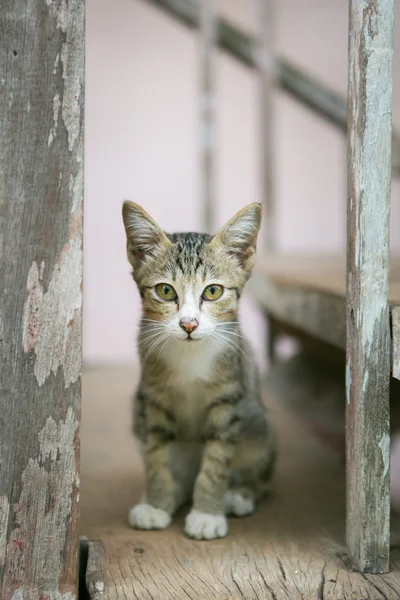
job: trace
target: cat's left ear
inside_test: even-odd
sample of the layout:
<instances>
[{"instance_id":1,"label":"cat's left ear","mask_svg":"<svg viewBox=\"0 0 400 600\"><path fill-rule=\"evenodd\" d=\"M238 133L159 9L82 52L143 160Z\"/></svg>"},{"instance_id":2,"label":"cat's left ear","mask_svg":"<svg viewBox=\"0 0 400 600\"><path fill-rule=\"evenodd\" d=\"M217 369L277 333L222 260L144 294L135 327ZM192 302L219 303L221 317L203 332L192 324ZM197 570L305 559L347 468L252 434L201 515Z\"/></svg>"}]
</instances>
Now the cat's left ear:
<instances>
[{"instance_id":1,"label":"cat's left ear","mask_svg":"<svg viewBox=\"0 0 400 600\"><path fill-rule=\"evenodd\" d=\"M213 246L222 245L231 255L236 257L245 270L250 270L254 264L257 238L261 223L262 208L260 204L256 203L252 203L244 208L233 217L228 222L214 237L210 243Z\"/></svg>"}]
</instances>

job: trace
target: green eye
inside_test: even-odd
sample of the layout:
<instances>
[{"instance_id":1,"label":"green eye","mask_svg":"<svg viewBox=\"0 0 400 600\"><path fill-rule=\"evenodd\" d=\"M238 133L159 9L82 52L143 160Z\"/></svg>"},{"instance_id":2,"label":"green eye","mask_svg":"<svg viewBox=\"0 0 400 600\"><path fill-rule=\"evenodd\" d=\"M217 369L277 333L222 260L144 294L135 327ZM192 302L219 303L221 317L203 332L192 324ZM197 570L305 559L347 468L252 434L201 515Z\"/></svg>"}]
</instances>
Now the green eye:
<instances>
[{"instance_id":1,"label":"green eye","mask_svg":"<svg viewBox=\"0 0 400 600\"><path fill-rule=\"evenodd\" d=\"M213 284L208 286L204 289L202 296L204 300L211 301L219 299L222 295L224 290L224 288L220 285Z\"/></svg>"},{"instance_id":2,"label":"green eye","mask_svg":"<svg viewBox=\"0 0 400 600\"><path fill-rule=\"evenodd\" d=\"M166 301L174 301L177 297L176 291L175 290L171 285L164 283L159 283L155 288L155 290L158 296L162 299Z\"/></svg>"}]
</instances>

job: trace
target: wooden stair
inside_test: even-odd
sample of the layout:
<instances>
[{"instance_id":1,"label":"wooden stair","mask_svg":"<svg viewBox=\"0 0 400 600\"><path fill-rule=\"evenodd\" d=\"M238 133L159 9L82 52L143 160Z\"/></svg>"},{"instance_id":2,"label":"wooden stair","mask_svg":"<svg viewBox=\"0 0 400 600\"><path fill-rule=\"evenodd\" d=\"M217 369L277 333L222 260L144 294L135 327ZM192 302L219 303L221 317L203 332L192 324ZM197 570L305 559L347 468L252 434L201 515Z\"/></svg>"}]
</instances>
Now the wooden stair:
<instances>
[{"instance_id":1,"label":"wooden stair","mask_svg":"<svg viewBox=\"0 0 400 600\"><path fill-rule=\"evenodd\" d=\"M344 256L315 256L283 255L281 256L262 256L258 261L248 287L251 296L264 312L284 329L289 327L295 335L312 337L344 351L346 346L346 260ZM400 380L400 258L391 260L390 283L390 295L392 338L392 375Z\"/></svg>"}]
</instances>

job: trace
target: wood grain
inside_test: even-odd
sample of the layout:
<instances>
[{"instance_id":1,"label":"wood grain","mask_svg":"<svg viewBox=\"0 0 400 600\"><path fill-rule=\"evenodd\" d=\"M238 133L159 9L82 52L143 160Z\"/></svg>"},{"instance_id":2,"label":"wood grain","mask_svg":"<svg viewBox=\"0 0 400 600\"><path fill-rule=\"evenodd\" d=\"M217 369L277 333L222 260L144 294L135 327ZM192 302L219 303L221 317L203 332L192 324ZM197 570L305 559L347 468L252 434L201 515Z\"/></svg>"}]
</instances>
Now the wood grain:
<instances>
[{"instance_id":1,"label":"wood grain","mask_svg":"<svg viewBox=\"0 0 400 600\"><path fill-rule=\"evenodd\" d=\"M103 548L90 579L105 583L103 600L184 600L258 600L342 600L346 598L380 600L398 600L400 593L400 551L394 548L392 555L391 574L367 577L348 569L349 561L344 547L345 537L345 485L343 464L337 454L316 440L303 425L270 396L266 400L279 435L279 455L273 495L262 503L253 516L242 519L230 519L230 533L226 539L209 542L197 542L186 538L183 531L184 517L188 509L184 509L168 530L157 532L141 532L130 529L127 523L128 509L139 499L143 489L143 466L131 438L130 423L132 390L137 380L137 372L128 367L88 371L83 380L81 532ZM394 520L394 533L398 531L398 522Z\"/></svg>"},{"instance_id":2,"label":"wood grain","mask_svg":"<svg viewBox=\"0 0 400 600\"><path fill-rule=\"evenodd\" d=\"M394 378L400 379L400 307L398 306L392 309L392 374Z\"/></svg>"},{"instance_id":3,"label":"wood grain","mask_svg":"<svg viewBox=\"0 0 400 600\"><path fill-rule=\"evenodd\" d=\"M362 572L385 573L389 567L390 515L390 473L389 389L390 369L389 297L389 224L391 180L392 92L394 0L350 0L349 46L348 183L347 276L347 364L346 371L347 393L347 541L353 561Z\"/></svg>"},{"instance_id":4,"label":"wood grain","mask_svg":"<svg viewBox=\"0 0 400 600\"><path fill-rule=\"evenodd\" d=\"M2 600L75 599L77 594L81 337L82 273L84 33L84 0L3 0L0 10L0 70L2 74L0 110L1 143L0 148L0 435L0 596Z\"/></svg>"},{"instance_id":5,"label":"wood grain","mask_svg":"<svg viewBox=\"0 0 400 600\"><path fill-rule=\"evenodd\" d=\"M275 57L276 82L279 87L301 104L343 131L347 132L347 108L346 99L288 61L280 57ZM232 25L224 19L218 21L217 40L219 46L248 67L257 68L257 62L256 39ZM189 27L198 27L198 6L196 0L147 0L147 2L163 10ZM393 173L398 175L400 171L400 136L394 132L393 139Z\"/></svg>"}]
</instances>

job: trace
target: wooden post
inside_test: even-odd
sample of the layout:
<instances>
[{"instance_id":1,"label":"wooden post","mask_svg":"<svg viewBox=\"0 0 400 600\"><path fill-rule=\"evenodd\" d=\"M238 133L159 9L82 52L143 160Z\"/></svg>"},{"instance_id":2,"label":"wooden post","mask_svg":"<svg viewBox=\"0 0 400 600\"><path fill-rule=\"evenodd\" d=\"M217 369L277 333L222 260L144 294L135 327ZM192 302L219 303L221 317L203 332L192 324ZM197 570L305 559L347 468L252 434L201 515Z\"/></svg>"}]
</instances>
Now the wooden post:
<instances>
[{"instance_id":1,"label":"wooden post","mask_svg":"<svg viewBox=\"0 0 400 600\"><path fill-rule=\"evenodd\" d=\"M0 216L0 438L0 596L2 600L74 600L77 596L78 556L79 450L81 348L83 167L84 39L84 0L2 0L0 12Z\"/></svg>"},{"instance_id":2,"label":"wooden post","mask_svg":"<svg viewBox=\"0 0 400 600\"><path fill-rule=\"evenodd\" d=\"M214 85L214 63L215 55L216 23L218 0L200 0L201 4L200 18L201 24L201 115L202 139L202 191L203 213L203 228L205 232L212 233L214 225L215 187L215 109L216 100Z\"/></svg>"},{"instance_id":3,"label":"wooden post","mask_svg":"<svg viewBox=\"0 0 400 600\"><path fill-rule=\"evenodd\" d=\"M389 388L390 366L388 288L389 262L389 223L391 179L392 83L394 1L351 0L349 34L348 165L348 255L347 278L347 539L351 556L356 566L363 572L376 573L387 572L389 565L390 507L389 453L390 449L389 414Z\"/></svg>"}]
</instances>

